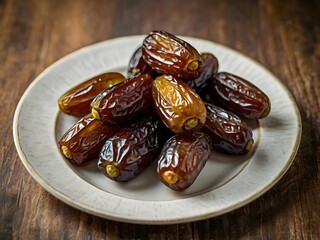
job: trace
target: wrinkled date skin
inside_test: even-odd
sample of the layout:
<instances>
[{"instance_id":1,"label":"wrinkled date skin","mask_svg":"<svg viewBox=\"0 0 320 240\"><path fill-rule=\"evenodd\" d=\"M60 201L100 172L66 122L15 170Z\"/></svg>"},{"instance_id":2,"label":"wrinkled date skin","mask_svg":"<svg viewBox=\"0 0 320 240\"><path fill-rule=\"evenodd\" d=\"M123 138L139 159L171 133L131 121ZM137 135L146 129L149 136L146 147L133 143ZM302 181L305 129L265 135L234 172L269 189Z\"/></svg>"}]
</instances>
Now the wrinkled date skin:
<instances>
[{"instance_id":1,"label":"wrinkled date skin","mask_svg":"<svg viewBox=\"0 0 320 240\"><path fill-rule=\"evenodd\" d=\"M128 76L128 78L132 78L138 76L139 74L146 73L150 74L153 78L156 78L159 74L148 65L144 60L142 54L142 47L139 47L134 53L130 59L129 61L127 74Z\"/></svg>"},{"instance_id":2,"label":"wrinkled date skin","mask_svg":"<svg viewBox=\"0 0 320 240\"><path fill-rule=\"evenodd\" d=\"M160 119L152 117L150 118L146 118L132 124L128 127L121 130L108 139L102 149L99 157L98 166L101 172L111 179L118 182L123 182L131 180L141 173L149 166L151 162L157 158L164 143L164 139L162 135L164 126Z\"/></svg>"},{"instance_id":3,"label":"wrinkled date skin","mask_svg":"<svg viewBox=\"0 0 320 240\"><path fill-rule=\"evenodd\" d=\"M194 79L200 76L202 63L201 57L197 50L192 46L188 43L181 39L167 32L163 31L153 31L144 39L142 47L143 55L145 62L158 72L164 74L172 75L179 78L186 79Z\"/></svg>"},{"instance_id":4,"label":"wrinkled date skin","mask_svg":"<svg viewBox=\"0 0 320 240\"><path fill-rule=\"evenodd\" d=\"M91 112L90 102L100 93L109 88L119 83L124 81L126 78L122 74L115 72L107 72L109 73L104 73L91 78L84 82L76 86L68 91L59 98L58 103L60 110L65 113L70 115L79 116L83 116Z\"/></svg>"},{"instance_id":5,"label":"wrinkled date skin","mask_svg":"<svg viewBox=\"0 0 320 240\"><path fill-rule=\"evenodd\" d=\"M209 80L211 78L217 73L219 68L219 64L218 60L213 54L209 53L201 53L202 65L202 71L199 77L195 79L187 81L188 85L198 94L200 95L204 95L207 91Z\"/></svg>"},{"instance_id":6,"label":"wrinkled date skin","mask_svg":"<svg viewBox=\"0 0 320 240\"><path fill-rule=\"evenodd\" d=\"M224 72L220 72L210 79L210 94L212 99L220 105L229 110L241 116L252 119L253 118L265 118L269 114L271 109L269 97L253 84L248 81L237 76L229 73Z\"/></svg>"},{"instance_id":7,"label":"wrinkled date skin","mask_svg":"<svg viewBox=\"0 0 320 240\"><path fill-rule=\"evenodd\" d=\"M93 118L91 114L88 114L81 119L70 128L63 136L58 143L59 150L64 156L67 159L74 164L81 164L99 156L100 151L106 140L110 137L117 131L120 129L120 125L108 126L103 125L101 122Z\"/></svg>"},{"instance_id":8,"label":"wrinkled date skin","mask_svg":"<svg viewBox=\"0 0 320 240\"><path fill-rule=\"evenodd\" d=\"M169 129L175 133L178 133L192 130L196 130L201 128L205 122L206 118L206 109L204 104L200 97L185 83L169 75L163 75L156 78L153 83L152 88L152 94L155 107L158 114L164 122Z\"/></svg>"},{"instance_id":9,"label":"wrinkled date skin","mask_svg":"<svg viewBox=\"0 0 320 240\"><path fill-rule=\"evenodd\" d=\"M211 154L211 140L209 136L200 132L195 132L191 134L178 134L172 137L168 140L159 156L158 161L157 173L161 181L170 188L176 191L183 191L192 185L205 165Z\"/></svg>"},{"instance_id":10,"label":"wrinkled date skin","mask_svg":"<svg viewBox=\"0 0 320 240\"><path fill-rule=\"evenodd\" d=\"M135 118L148 111L153 108L152 100L151 85L152 87L153 78L148 74L141 74L133 78L127 80L123 83L118 85L111 89L99 94L91 103L92 111L92 115L99 120L106 124L115 124L128 121Z\"/></svg>"},{"instance_id":11,"label":"wrinkled date skin","mask_svg":"<svg viewBox=\"0 0 320 240\"><path fill-rule=\"evenodd\" d=\"M216 106L209 103L205 103L207 110L207 118L206 122L201 131L207 134L211 137L213 149L219 151L224 152L230 154L244 154L251 150L253 145L254 141L252 137L252 131L250 127L236 115L233 113Z\"/></svg>"}]
</instances>

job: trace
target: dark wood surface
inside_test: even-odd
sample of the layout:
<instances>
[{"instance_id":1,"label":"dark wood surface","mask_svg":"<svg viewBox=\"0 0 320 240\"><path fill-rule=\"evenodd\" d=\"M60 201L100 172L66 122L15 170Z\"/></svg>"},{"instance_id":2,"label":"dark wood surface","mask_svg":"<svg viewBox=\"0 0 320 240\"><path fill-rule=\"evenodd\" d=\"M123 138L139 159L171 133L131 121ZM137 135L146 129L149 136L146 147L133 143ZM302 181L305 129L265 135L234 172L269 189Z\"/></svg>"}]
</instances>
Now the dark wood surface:
<instances>
[{"instance_id":1,"label":"dark wood surface","mask_svg":"<svg viewBox=\"0 0 320 240\"><path fill-rule=\"evenodd\" d=\"M12 0L0 0L0 100L1 104L0 125L0 239L248 239L320 239L320 182L319 177L320 113L320 2L316 0L312 1L280 1L276 0L244 1L212 1L200 0L196 1L174 0L157 1L137 0L79 1L63 0L30 0L26 1ZM303 128L301 144L296 157L291 167L281 180L269 191L253 202L232 212L210 219L189 223L159 226L131 224L112 221L93 216L75 209L54 198L32 179L19 159L12 137L12 124L15 108L21 96L33 79L48 66L65 55L87 45L119 36L145 34L154 29L163 29L178 35L192 36L207 39L234 48L264 65L283 82L292 94L301 112Z\"/></svg>"}]
</instances>

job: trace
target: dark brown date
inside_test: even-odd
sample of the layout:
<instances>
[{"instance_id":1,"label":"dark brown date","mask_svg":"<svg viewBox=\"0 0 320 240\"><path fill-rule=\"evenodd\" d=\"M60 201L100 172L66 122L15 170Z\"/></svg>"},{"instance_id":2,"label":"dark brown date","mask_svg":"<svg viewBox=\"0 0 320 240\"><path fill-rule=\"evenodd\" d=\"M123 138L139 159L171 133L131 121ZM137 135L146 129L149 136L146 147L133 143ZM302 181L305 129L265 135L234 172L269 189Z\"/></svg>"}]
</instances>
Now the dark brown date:
<instances>
[{"instance_id":1,"label":"dark brown date","mask_svg":"<svg viewBox=\"0 0 320 240\"><path fill-rule=\"evenodd\" d=\"M93 100L91 104L92 110L92 115L97 119L107 124L114 124L123 122L127 122L128 120L136 118L145 112L150 110L153 106L151 89L153 78L148 74L141 74L133 78L125 81L125 82L116 86L112 89L101 93Z\"/></svg>"},{"instance_id":2,"label":"dark brown date","mask_svg":"<svg viewBox=\"0 0 320 240\"><path fill-rule=\"evenodd\" d=\"M185 83L169 75L163 75L156 78L153 83L152 88L152 94L154 102L155 107L158 114L170 130L176 133L200 129L205 122L206 118L206 109L203 102L199 96Z\"/></svg>"},{"instance_id":3,"label":"dark brown date","mask_svg":"<svg viewBox=\"0 0 320 240\"><path fill-rule=\"evenodd\" d=\"M154 79L159 74L148 65L144 60L142 56L142 47L139 47L134 53L130 59L129 61L127 74L129 79L137 76L138 75L143 73L147 73L151 75Z\"/></svg>"},{"instance_id":4,"label":"dark brown date","mask_svg":"<svg viewBox=\"0 0 320 240\"><path fill-rule=\"evenodd\" d=\"M61 96L58 101L58 104L61 111L67 114L77 116L83 116L91 112L90 102L101 92L119 83L124 81L126 78L122 74L115 72L107 72L109 73L104 73L91 78L84 82L74 87Z\"/></svg>"},{"instance_id":5,"label":"dark brown date","mask_svg":"<svg viewBox=\"0 0 320 240\"><path fill-rule=\"evenodd\" d=\"M270 113L271 107L269 98L257 87L253 84L246 80L238 76L228 73L224 72L220 72L210 79L210 94L212 99L220 105L229 110L241 116L248 118L265 118Z\"/></svg>"},{"instance_id":6,"label":"dark brown date","mask_svg":"<svg viewBox=\"0 0 320 240\"><path fill-rule=\"evenodd\" d=\"M246 153L251 150L253 145L254 141L252 137L252 131L250 127L236 115L233 113L211 104L205 103L207 111L207 117L206 122L201 131L207 134L211 137L213 149L223 152L231 154L242 154Z\"/></svg>"},{"instance_id":7,"label":"dark brown date","mask_svg":"<svg viewBox=\"0 0 320 240\"><path fill-rule=\"evenodd\" d=\"M192 185L205 165L211 154L211 141L209 136L200 132L195 132L191 134L178 134L172 137L168 140L159 156L157 170L160 180L168 187L176 191L183 191Z\"/></svg>"},{"instance_id":8,"label":"dark brown date","mask_svg":"<svg viewBox=\"0 0 320 240\"><path fill-rule=\"evenodd\" d=\"M163 145L164 138L163 137L163 128L164 126L160 119L151 117L139 121L119 131L107 140L101 151L99 158L98 167L102 173L103 173L109 178L115 181L120 182L128 181L134 178L147 168L153 160L155 160L159 154Z\"/></svg>"},{"instance_id":9,"label":"dark brown date","mask_svg":"<svg viewBox=\"0 0 320 240\"><path fill-rule=\"evenodd\" d=\"M108 126L103 125L101 122L93 118L91 114L88 114L81 119L70 128L63 136L58 142L58 146L61 153L72 163L76 164L80 164L94 158L97 158L102 147L107 139L120 129L120 125Z\"/></svg>"},{"instance_id":10,"label":"dark brown date","mask_svg":"<svg viewBox=\"0 0 320 240\"><path fill-rule=\"evenodd\" d=\"M195 79L187 81L188 85L199 95L203 95L207 92L209 80L211 78L218 72L219 65L218 60L213 54L209 53L201 53L202 65L202 71L199 77Z\"/></svg>"},{"instance_id":11,"label":"dark brown date","mask_svg":"<svg viewBox=\"0 0 320 240\"><path fill-rule=\"evenodd\" d=\"M176 77L186 79L194 79L200 76L202 63L201 56L195 48L185 41L167 32L163 31L153 31L144 39L142 47L143 55L145 62L158 72L161 73L175 76Z\"/></svg>"}]
</instances>

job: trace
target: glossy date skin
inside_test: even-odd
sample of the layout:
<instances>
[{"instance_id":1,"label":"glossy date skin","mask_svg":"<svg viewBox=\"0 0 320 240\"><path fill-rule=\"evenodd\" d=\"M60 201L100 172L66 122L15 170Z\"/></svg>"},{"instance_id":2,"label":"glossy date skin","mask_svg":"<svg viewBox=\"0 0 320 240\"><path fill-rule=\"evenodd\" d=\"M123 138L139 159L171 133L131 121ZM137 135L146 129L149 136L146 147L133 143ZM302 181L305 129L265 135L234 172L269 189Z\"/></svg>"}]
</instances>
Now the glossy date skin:
<instances>
[{"instance_id":1,"label":"glossy date skin","mask_svg":"<svg viewBox=\"0 0 320 240\"><path fill-rule=\"evenodd\" d=\"M142 47L139 47L134 53L130 59L129 61L127 74L128 76L128 78L132 78L138 76L139 74L146 73L150 74L153 78L157 77L159 74L148 65L144 60L142 54Z\"/></svg>"},{"instance_id":2,"label":"glossy date skin","mask_svg":"<svg viewBox=\"0 0 320 240\"><path fill-rule=\"evenodd\" d=\"M143 114L153 108L151 88L153 79L149 74L141 74L120 84L111 89L99 94L91 103L92 111L91 111L94 117L99 120L106 124L115 124L125 122L139 117Z\"/></svg>"},{"instance_id":3,"label":"glossy date skin","mask_svg":"<svg viewBox=\"0 0 320 240\"><path fill-rule=\"evenodd\" d=\"M211 140L209 136L200 132L194 132L191 134L177 134L169 139L166 143L161 152L158 159L158 164L157 171L159 179L168 187L176 191L183 191L192 185L198 176L208 160L211 154Z\"/></svg>"},{"instance_id":4,"label":"glossy date skin","mask_svg":"<svg viewBox=\"0 0 320 240\"><path fill-rule=\"evenodd\" d=\"M206 122L201 131L209 135L211 138L213 149L219 151L230 154L244 154L250 151L253 145L254 141L252 137L252 131L250 127L236 115L232 112L228 111L209 103L205 103L207 111L207 117Z\"/></svg>"},{"instance_id":5,"label":"glossy date skin","mask_svg":"<svg viewBox=\"0 0 320 240\"><path fill-rule=\"evenodd\" d=\"M58 103L60 110L65 113L70 115L79 116L83 116L91 112L90 102L100 93L105 90L119 83L124 81L126 78L122 74L115 72L107 72L109 73L104 73L93 77L82 83L74 87L65 93L59 98Z\"/></svg>"},{"instance_id":6,"label":"glossy date skin","mask_svg":"<svg viewBox=\"0 0 320 240\"><path fill-rule=\"evenodd\" d=\"M199 96L184 82L169 75L163 75L156 78L153 83L152 88L152 94L155 107L158 114L168 128L175 133L198 130L202 127L205 122L206 118L206 109L203 102Z\"/></svg>"},{"instance_id":7,"label":"glossy date skin","mask_svg":"<svg viewBox=\"0 0 320 240\"><path fill-rule=\"evenodd\" d=\"M201 57L198 51L192 46L188 43L181 39L165 31L153 31L144 39L142 47L143 57L146 63L149 65L159 73L171 75L179 78L186 79L194 79L200 76L202 63Z\"/></svg>"},{"instance_id":8,"label":"glossy date skin","mask_svg":"<svg viewBox=\"0 0 320 240\"><path fill-rule=\"evenodd\" d=\"M63 136L58 142L58 146L60 151L64 156L67 159L72 163L78 165L98 157L101 149L107 139L120 129L121 125L107 126L103 125L101 122L93 118L90 113L82 118L71 127Z\"/></svg>"},{"instance_id":9,"label":"glossy date skin","mask_svg":"<svg viewBox=\"0 0 320 240\"><path fill-rule=\"evenodd\" d=\"M164 126L160 119L155 117L149 117L134 123L127 127L117 132L107 140L100 153L98 165L99 170L106 176L111 179L118 182L125 182L134 178L145 170L149 166L151 162L155 160L159 154L164 142L163 132Z\"/></svg>"},{"instance_id":10,"label":"glossy date skin","mask_svg":"<svg viewBox=\"0 0 320 240\"><path fill-rule=\"evenodd\" d=\"M271 108L270 101L266 94L253 84L246 80L238 76L228 73L224 72L220 72L210 79L210 97L216 102L220 105L229 110L235 113L240 116L243 116L250 119L255 118L264 118L269 115Z\"/></svg>"},{"instance_id":11,"label":"glossy date skin","mask_svg":"<svg viewBox=\"0 0 320 240\"><path fill-rule=\"evenodd\" d=\"M217 58L211 53L201 53L202 65L202 71L199 77L195 79L187 81L188 85L198 94L201 96L207 93L208 86L209 82L209 79L213 77L218 71L219 67L219 63Z\"/></svg>"}]
</instances>

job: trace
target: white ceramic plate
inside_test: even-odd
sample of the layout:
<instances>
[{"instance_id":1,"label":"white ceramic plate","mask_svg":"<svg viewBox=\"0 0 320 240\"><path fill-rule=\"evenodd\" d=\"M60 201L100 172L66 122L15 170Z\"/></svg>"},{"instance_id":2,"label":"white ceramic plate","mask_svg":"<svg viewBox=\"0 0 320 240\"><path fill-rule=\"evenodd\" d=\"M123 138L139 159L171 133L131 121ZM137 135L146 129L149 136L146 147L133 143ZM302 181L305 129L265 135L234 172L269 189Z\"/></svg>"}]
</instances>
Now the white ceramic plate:
<instances>
[{"instance_id":1,"label":"white ceramic plate","mask_svg":"<svg viewBox=\"0 0 320 240\"><path fill-rule=\"evenodd\" d=\"M15 144L20 157L27 170L40 185L53 195L67 204L89 213L106 218L126 222L150 224L166 224L192 221L217 216L240 207L254 200L273 186L283 175L292 163L300 141L301 131L301 122L299 112L288 90L267 70L252 60L232 50L212 42L195 38L183 37L201 52L213 52L220 60L220 71L228 71L250 80L267 94L271 100L272 110L267 118L258 122L252 122L255 144L250 154L239 157L220 154L213 152L211 158L193 185L183 193L175 192L164 186L157 178L155 164L151 165L144 173L128 183L115 183L104 176L96 169L96 160L82 167L71 166L60 154L57 148L57 141L62 135L77 119L60 113L57 104L58 98L68 89L93 76L108 71L119 71L125 73L127 64L133 52L142 42L144 36L131 36L106 41L83 48L61 59L49 67L34 80L22 97L15 112L13 127Z\"/></svg>"}]
</instances>

